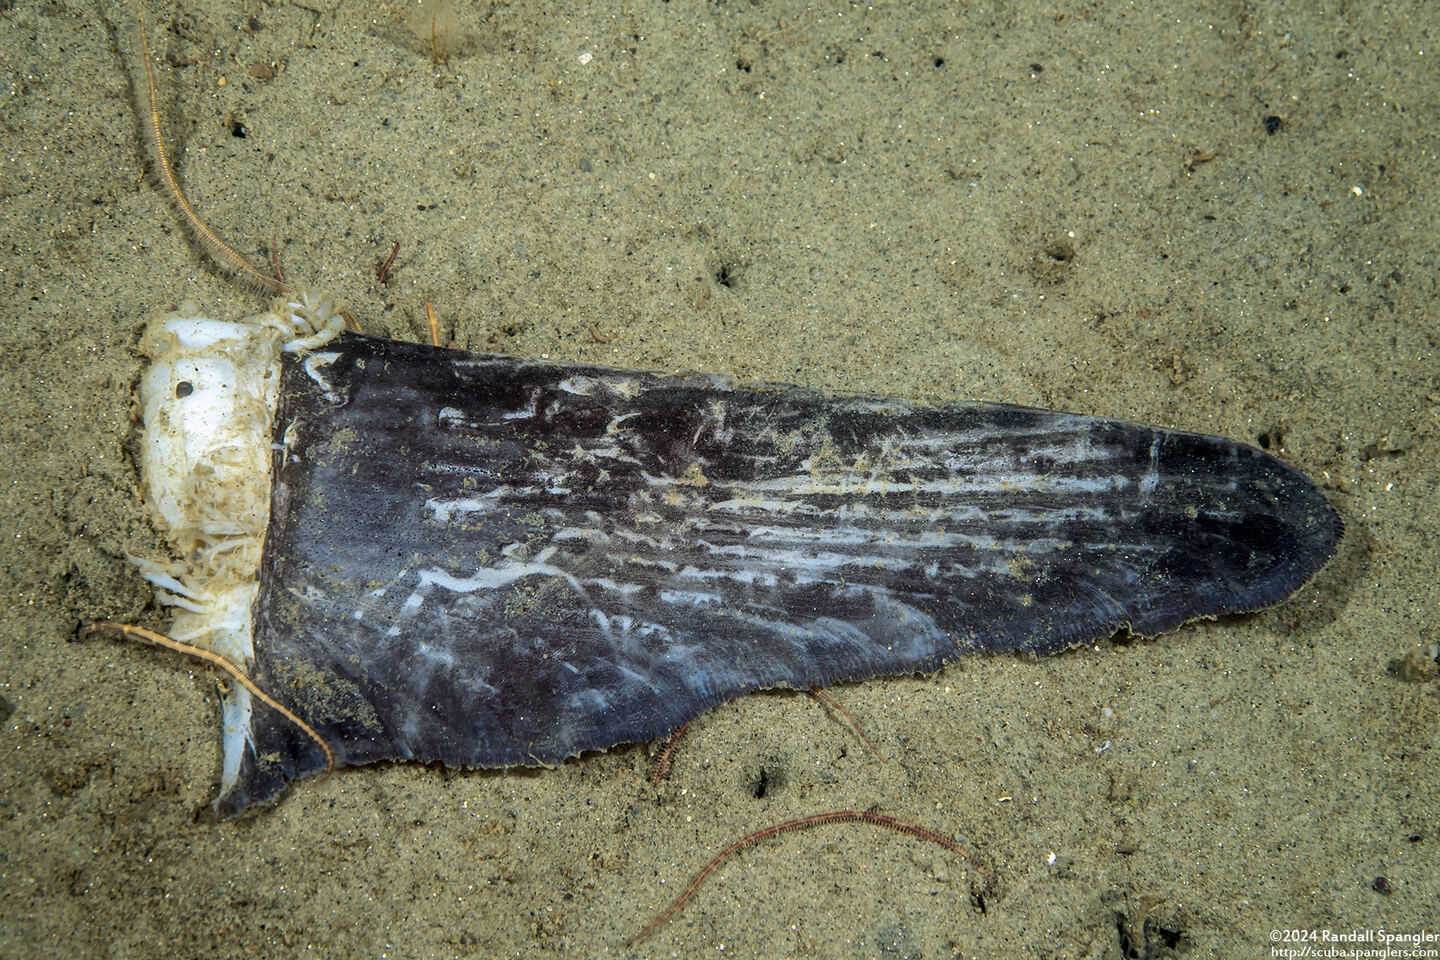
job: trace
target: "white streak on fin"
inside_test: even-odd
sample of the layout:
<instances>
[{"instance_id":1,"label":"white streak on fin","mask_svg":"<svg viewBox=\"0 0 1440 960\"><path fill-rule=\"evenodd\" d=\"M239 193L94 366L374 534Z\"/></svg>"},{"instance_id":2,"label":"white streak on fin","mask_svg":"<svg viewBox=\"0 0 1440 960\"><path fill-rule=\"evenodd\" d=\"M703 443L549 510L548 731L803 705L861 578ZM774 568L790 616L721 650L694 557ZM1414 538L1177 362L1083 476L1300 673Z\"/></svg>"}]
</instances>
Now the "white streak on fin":
<instances>
[{"instance_id":1,"label":"white streak on fin","mask_svg":"<svg viewBox=\"0 0 1440 960\"><path fill-rule=\"evenodd\" d=\"M306 356L303 362L303 367L306 373L324 392L327 401L335 403L342 399L334 390L322 371L326 367L335 362L340 356L337 352L327 351L313 353Z\"/></svg>"}]
</instances>

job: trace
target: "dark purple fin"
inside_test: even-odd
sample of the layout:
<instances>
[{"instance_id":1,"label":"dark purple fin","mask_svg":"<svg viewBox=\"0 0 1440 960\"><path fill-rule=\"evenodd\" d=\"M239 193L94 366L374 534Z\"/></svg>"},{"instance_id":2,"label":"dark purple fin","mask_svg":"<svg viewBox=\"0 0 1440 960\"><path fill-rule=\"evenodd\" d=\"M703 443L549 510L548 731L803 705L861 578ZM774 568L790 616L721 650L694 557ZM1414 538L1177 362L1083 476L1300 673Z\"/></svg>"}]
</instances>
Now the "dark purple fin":
<instances>
[{"instance_id":1,"label":"dark purple fin","mask_svg":"<svg viewBox=\"0 0 1440 960\"><path fill-rule=\"evenodd\" d=\"M831 398L793 387L736 388L720 377L677 377L484 356L346 334L325 350L284 364L271 518L255 620L256 681L320 731L345 765L409 759L458 766L553 764L582 751L657 738L714 705L748 692L931 670L973 651L1054 652L1125 630L1152 636L1197 618L1253 610L1285 599L1331 556L1343 526L1307 478L1259 450L1232 441L1074 415L984 403L930 409L884 398ZM281 717L257 705L253 729L256 748L221 808L229 814L279 795L289 781L324 768L316 745Z\"/></svg>"}]
</instances>

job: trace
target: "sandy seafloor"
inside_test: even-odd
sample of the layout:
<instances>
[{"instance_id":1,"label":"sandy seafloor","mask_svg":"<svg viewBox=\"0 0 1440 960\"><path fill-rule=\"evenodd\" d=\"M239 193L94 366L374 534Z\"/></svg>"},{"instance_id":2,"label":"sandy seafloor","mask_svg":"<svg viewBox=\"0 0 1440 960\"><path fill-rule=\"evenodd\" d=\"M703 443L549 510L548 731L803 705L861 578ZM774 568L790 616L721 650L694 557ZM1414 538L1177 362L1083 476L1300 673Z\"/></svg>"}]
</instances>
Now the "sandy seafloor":
<instances>
[{"instance_id":1,"label":"sandy seafloor","mask_svg":"<svg viewBox=\"0 0 1440 960\"><path fill-rule=\"evenodd\" d=\"M182 658L127 644L66 642L78 618L165 623L126 556L164 554L135 489L133 399L144 320L187 299L236 317L261 302L202 263L144 173L126 68L139 58L129 6L17 0L0 8L5 93L0 171L3 614L0 630L0 955L71 957L1138 957L1271 957L1271 930L1420 932L1440 916L1440 682L1436 682L1440 368L1436 363L1440 11L1433 3L986 4L599 3L558 14L545 3L455 4L464 34L439 68L397 4L220 2L148 8L167 128L189 196L219 230L259 260L275 236L290 279L341 296L371 333L418 340L429 299L460 347L946 402L990 397L1260 441L1319 481L1349 526L1337 559L1282 607L1141 642L1102 642L1050 660L974 658L927 677L876 681L833 690L883 751L873 757L816 700L793 694L751 696L704 716L661 787L649 786L656 745L632 746L539 772L456 773L416 766L347 770L239 823L205 818L218 773L217 675ZM861 827L828 826L754 848L717 873L684 914L636 949L622 945L708 856L747 831L794 815L868 806L959 836L993 866L998 890L976 912L966 863L930 845ZM402 244L387 288L375 269L396 238Z\"/></svg>"}]
</instances>

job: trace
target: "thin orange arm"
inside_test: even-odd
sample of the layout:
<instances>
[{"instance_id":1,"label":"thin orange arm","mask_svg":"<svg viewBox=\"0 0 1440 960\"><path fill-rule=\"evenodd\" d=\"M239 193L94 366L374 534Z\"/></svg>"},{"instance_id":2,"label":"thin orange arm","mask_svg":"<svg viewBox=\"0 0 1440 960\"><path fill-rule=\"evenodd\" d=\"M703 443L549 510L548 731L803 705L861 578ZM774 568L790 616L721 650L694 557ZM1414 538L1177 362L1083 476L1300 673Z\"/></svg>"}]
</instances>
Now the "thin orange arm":
<instances>
[{"instance_id":1,"label":"thin orange arm","mask_svg":"<svg viewBox=\"0 0 1440 960\"><path fill-rule=\"evenodd\" d=\"M317 743L324 753L328 764L322 779L335 769L335 754L331 747L316 730L285 706L264 692L242 671L226 658L209 650L181 642L143 627L110 621L93 621L81 625L77 635L83 640L99 634L142 641L193 657L218 667L229 674L255 697L282 715Z\"/></svg>"},{"instance_id":2,"label":"thin orange arm","mask_svg":"<svg viewBox=\"0 0 1440 960\"><path fill-rule=\"evenodd\" d=\"M978 876L984 879L984 891L988 893L993 882L990 874L969 851L945 837L922 826L887 815L870 811L842 810L805 816L775 824L747 835L732 843L709 861L694 877L678 898L637 934L626 941L626 946L630 946L646 938L681 910L708 876L727 859L745 847L780 833L837 822L861 822L902 832L943 847L967 861Z\"/></svg>"}]
</instances>

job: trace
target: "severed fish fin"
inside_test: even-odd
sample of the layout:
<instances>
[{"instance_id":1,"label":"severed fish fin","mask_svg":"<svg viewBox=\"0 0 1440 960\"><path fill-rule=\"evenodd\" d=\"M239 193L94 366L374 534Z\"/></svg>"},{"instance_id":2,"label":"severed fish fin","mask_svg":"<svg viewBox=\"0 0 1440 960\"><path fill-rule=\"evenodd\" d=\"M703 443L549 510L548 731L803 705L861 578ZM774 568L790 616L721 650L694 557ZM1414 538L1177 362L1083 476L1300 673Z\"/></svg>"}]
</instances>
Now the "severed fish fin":
<instances>
[{"instance_id":1,"label":"severed fish fin","mask_svg":"<svg viewBox=\"0 0 1440 960\"><path fill-rule=\"evenodd\" d=\"M1150 637L1197 618L1257 609L1280 601L1308 580L1334 551L1342 523L1313 484L1291 467L1244 443L1108 420L990 403L933 408L871 397L832 398L794 387L738 388L722 377L678 377L469 354L346 334L309 356L286 356L281 379L270 519L254 616L255 678L331 743L342 766L400 759L484 767L557 763L582 751L656 738L715 705L748 692L934 670L958 656L980 652L1052 653L1125 630ZM267 710L252 715L254 749L220 807L229 814L276 797L292 780L324 769L316 744Z\"/></svg>"}]
</instances>

